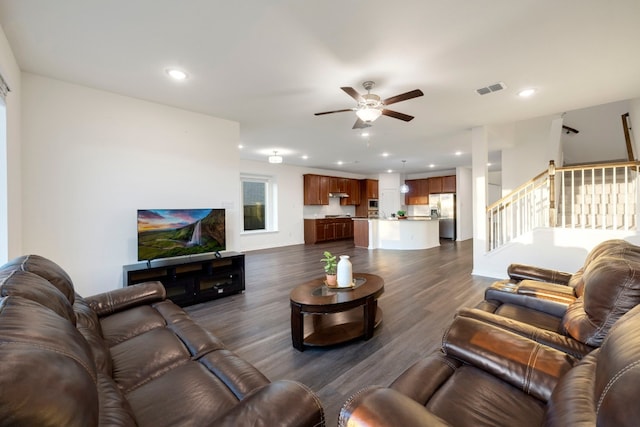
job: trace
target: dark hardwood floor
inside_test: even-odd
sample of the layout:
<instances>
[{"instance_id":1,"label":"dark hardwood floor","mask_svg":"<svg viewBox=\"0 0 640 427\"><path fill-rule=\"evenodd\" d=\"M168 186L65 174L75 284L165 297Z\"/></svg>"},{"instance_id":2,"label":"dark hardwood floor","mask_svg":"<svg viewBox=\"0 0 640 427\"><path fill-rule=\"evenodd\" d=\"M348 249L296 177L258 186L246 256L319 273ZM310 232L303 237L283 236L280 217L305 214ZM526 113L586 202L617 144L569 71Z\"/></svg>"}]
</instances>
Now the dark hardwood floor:
<instances>
[{"instance_id":1,"label":"dark hardwood floor","mask_svg":"<svg viewBox=\"0 0 640 427\"><path fill-rule=\"evenodd\" d=\"M246 252L246 293L185 308L193 318L221 339L227 347L253 364L270 379L292 379L304 383L318 394L324 406L328 426L336 425L338 412L343 402L362 387L376 384L387 386L410 365L440 346L441 337L457 309L463 306L473 306L482 299L484 290L494 279L472 276L472 241L456 242L443 240L440 247L427 250L404 251L388 250L370 250L354 247L352 240L312 245L300 245L256 251ZM385 279L385 291L377 301L383 312L383 321L369 341L358 340L339 346L320 348L308 348L303 352L293 349L291 340L289 294L296 285L323 276L320 259L325 249L337 255L350 255L354 271L376 274Z\"/></svg>"}]
</instances>

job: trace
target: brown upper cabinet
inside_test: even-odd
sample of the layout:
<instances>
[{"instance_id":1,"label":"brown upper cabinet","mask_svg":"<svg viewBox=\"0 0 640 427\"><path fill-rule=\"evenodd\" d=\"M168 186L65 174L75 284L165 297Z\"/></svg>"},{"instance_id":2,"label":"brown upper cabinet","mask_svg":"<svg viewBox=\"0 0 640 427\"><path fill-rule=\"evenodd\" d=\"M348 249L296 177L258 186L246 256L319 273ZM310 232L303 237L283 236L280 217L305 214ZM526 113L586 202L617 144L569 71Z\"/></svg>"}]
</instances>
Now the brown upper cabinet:
<instances>
[{"instance_id":1,"label":"brown upper cabinet","mask_svg":"<svg viewBox=\"0 0 640 427\"><path fill-rule=\"evenodd\" d=\"M352 205L359 206L362 202L363 196L367 190L363 188L361 182L366 181L372 181L366 188L372 187L375 192L375 197L366 197L363 204L367 205L367 198L377 198L378 186L378 180L362 180L347 178L326 176L311 174L304 174L304 205L329 205L329 193L347 193L349 197L340 198L340 205ZM373 188L373 183L375 183L375 188Z\"/></svg>"},{"instance_id":2,"label":"brown upper cabinet","mask_svg":"<svg viewBox=\"0 0 640 427\"><path fill-rule=\"evenodd\" d=\"M405 182L409 188L409 192L405 194L405 204L410 205L429 204L429 199L428 197L430 193L429 188L429 179L416 179L414 180L406 180Z\"/></svg>"},{"instance_id":3,"label":"brown upper cabinet","mask_svg":"<svg viewBox=\"0 0 640 427\"><path fill-rule=\"evenodd\" d=\"M431 177L433 178L428 178L429 186L429 194L438 194L443 192L442 179L442 177Z\"/></svg>"},{"instance_id":4,"label":"brown upper cabinet","mask_svg":"<svg viewBox=\"0 0 640 427\"><path fill-rule=\"evenodd\" d=\"M456 191L456 177L457 176L454 175L450 176L446 176L442 177L443 187L443 193L455 193Z\"/></svg>"},{"instance_id":5,"label":"brown upper cabinet","mask_svg":"<svg viewBox=\"0 0 640 427\"><path fill-rule=\"evenodd\" d=\"M304 174L304 205L329 205L329 190L330 178L326 176L315 175L311 174Z\"/></svg>"},{"instance_id":6,"label":"brown upper cabinet","mask_svg":"<svg viewBox=\"0 0 640 427\"><path fill-rule=\"evenodd\" d=\"M409 192L405 196L405 204L410 205L425 205L429 204L429 194L450 193L456 193L456 175L452 176L434 177L422 179L407 180L405 181L409 188Z\"/></svg>"},{"instance_id":7,"label":"brown upper cabinet","mask_svg":"<svg viewBox=\"0 0 640 427\"><path fill-rule=\"evenodd\" d=\"M329 192L334 193L348 193L350 185L349 184L350 179L346 178L336 177L330 177Z\"/></svg>"},{"instance_id":8,"label":"brown upper cabinet","mask_svg":"<svg viewBox=\"0 0 640 427\"><path fill-rule=\"evenodd\" d=\"M378 180L368 179L364 179L366 180L361 180L364 199L366 199L365 202L369 199L378 199L379 195L379 189Z\"/></svg>"},{"instance_id":9,"label":"brown upper cabinet","mask_svg":"<svg viewBox=\"0 0 640 427\"><path fill-rule=\"evenodd\" d=\"M359 205L361 202L360 181L356 179L346 179L347 183L347 188L345 191L350 197L340 199L340 205Z\"/></svg>"}]
</instances>

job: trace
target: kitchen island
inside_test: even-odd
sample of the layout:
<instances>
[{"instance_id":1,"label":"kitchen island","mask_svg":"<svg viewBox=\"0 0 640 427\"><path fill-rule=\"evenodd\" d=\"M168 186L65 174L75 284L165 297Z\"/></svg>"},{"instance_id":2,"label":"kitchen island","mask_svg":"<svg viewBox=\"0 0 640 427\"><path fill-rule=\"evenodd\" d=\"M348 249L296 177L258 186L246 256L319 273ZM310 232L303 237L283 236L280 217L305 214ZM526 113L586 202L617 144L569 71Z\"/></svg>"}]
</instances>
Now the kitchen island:
<instances>
[{"instance_id":1,"label":"kitchen island","mask_svg":"<svg viewBox=\"0 0 640 427\"><path fill-rule=\"evenodd\" d=\"M439 246L439 220L428 217L411 217L407 219L378 219L354 218L354 242L355 246L371 249L390 249L405 250L426 249Z\"/></svg>"}]
</instances>

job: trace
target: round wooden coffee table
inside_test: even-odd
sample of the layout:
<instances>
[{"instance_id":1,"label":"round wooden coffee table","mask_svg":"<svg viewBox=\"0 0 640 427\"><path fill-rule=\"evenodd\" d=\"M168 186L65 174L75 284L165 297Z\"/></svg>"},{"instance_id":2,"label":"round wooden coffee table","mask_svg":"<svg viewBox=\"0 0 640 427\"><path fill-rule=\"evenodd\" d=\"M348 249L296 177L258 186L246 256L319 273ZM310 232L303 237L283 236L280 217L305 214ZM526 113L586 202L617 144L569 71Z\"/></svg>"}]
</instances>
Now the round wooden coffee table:
<instances>
[{"instance_id":1,"label":"round wooden coffee table","mask_svg":"<svg viewBox=\"0 0 640 427\"><path fill-rule=\"evenodd\" d=\"M341 343L362 337L367 340L373 336L374 328L382 321L382 312L377 306L377 298L384 292L384 280L380 277L375 275L362 273L353 273L355 285L351 288L332 288L325 285L323 279L317 279L300 285L293 289L290 295L291 317L291 330L293 347L303 352L305 345L314 346L327 346Z\"/></svg>"}]
</instances>

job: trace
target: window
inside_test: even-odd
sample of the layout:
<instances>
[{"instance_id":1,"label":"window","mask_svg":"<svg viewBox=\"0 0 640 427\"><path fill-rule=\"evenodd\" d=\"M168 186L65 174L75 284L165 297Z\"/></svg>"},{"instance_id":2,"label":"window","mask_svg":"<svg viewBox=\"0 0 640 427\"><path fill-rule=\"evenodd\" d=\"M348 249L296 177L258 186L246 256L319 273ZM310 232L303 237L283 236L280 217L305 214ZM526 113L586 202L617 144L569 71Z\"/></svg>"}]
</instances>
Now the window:
<instances>
[{"instance_id":1,"label":"window","mask_svg":"<svg viewBox=\"0 0 640 427\"><path fill-rule=\"evenodd\" d=\"M277 187L271 177L253 176L241 175L243 211L243 232L257 232L276 231L277 227L276 214L276 191Z\"/></svg>"}]
</instances>

